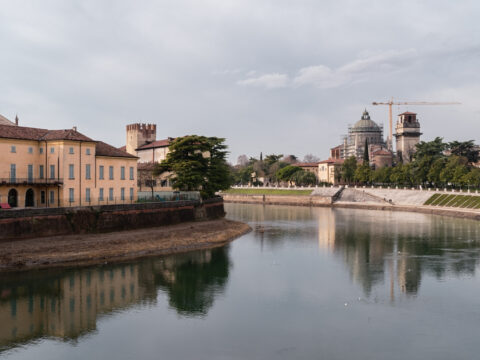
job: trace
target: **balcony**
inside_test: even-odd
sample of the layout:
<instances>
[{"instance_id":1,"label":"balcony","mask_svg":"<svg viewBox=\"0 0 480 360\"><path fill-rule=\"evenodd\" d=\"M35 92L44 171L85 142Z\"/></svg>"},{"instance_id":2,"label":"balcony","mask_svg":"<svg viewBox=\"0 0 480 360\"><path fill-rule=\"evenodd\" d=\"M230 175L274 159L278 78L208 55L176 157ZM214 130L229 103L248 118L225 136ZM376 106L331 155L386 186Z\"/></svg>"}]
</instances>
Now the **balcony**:
<instances>
[{"instance_id":1,"label":"balcony","mask_svg":"<svg viewBox=\"0 0 480 360\"><path fill-rule=\"evenodd\" d=\"M11 177L7 178L0 178L0 186L19 186L23 185L32 186L59 186L63 184L63 178L48 179L44 178L20 178Z\"/></svg>"}]
</instances>

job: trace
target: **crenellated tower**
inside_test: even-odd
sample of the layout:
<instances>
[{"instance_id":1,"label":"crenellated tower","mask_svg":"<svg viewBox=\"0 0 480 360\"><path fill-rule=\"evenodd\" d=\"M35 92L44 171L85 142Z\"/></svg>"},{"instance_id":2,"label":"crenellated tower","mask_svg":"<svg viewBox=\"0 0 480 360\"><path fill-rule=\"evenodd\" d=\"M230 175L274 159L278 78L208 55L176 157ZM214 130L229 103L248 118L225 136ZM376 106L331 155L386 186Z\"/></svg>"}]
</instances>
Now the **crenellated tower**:
<instances>
[{"instance_id":1,"label":"crenellated tower","mask_svg":"<svg viewBox=\"0 0 480 360\"><path fill-rule=\"evenodd\" d=\"M126 152L136 156L136 149L143 145L156 141L156 124L150 124L136 123L134 124L130 124L126 126L126 133L127 137L126 142Z\"/></svg>"}]
</instances>

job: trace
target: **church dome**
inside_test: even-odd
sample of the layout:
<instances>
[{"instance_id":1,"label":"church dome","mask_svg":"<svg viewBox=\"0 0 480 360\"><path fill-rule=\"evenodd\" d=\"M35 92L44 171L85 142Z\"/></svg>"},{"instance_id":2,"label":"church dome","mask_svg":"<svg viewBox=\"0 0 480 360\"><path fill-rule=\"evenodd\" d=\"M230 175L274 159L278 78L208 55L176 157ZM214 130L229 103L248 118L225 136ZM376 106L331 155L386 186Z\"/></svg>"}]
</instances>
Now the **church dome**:
<instances>
[{"instance_id":1,"label":"church dome","mask_svg":"<svg viewBox=\"0 0 480 360\"><path fill-rule=\"evenodd\" d=\"M381 130L377 124L373 121L370 118L368 111L365 109L362 116L360 120L356 122L354 126L351 129L352 132L381 132Z\"/></svg>"}]
</instances>

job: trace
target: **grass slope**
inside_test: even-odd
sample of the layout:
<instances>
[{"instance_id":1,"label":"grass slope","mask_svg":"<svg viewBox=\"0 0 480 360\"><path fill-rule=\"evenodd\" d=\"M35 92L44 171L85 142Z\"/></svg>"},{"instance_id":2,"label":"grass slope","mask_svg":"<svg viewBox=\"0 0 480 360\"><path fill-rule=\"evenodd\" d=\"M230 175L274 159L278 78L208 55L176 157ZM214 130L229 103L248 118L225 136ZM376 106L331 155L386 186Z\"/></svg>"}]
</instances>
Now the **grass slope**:
<instances>
[{"instance_id":1,"label":"grass slope","mask_svg":"<svg viewBox=\"0 0 480 360\"><path fill-rule=\"evenodd\" d=\"M453 207L464 208L479 209L480 207L480 196L463 195L443 194L434 194L423 204L426 205L434 206Z\"/></svg>"}]
</instances>

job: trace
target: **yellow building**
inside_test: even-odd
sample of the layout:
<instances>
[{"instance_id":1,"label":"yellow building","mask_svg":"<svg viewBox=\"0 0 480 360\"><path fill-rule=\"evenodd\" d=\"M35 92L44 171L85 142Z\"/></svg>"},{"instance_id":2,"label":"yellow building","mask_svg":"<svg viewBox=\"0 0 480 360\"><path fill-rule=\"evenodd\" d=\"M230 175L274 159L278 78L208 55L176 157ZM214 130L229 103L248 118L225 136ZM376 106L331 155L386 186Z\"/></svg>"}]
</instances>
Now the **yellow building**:
<instances>
[{"instance_id":1,"label":"yellow building","mask_svg":"<svg viewBox=\"0 0 480 360\"><path fill-rule=\"evenodd\" d=\"M137 197L136 183L137 171L137 157L127 153L100 141L96 141L78 132L76 128L63 130L51 130L17 126L13 124L0 125L0 152L2 156L0 163L0 204L8 204L12 207L43 207L80 206L134 202Z\"/></svg>"},{"instance_id":2,"label":"yellow building","mask_svg":"<svg viewBox=\"0 0 480 360\"><path fill-rule=\"evenodd\" d=\"M338 182L338 176L336 176L340 173L344 160L342 159L334 159L330 158L330 159L322 161L318 163L318 178L319 182L323 183L327 183L336 185Z\"/></svg>"}]
</instances>

